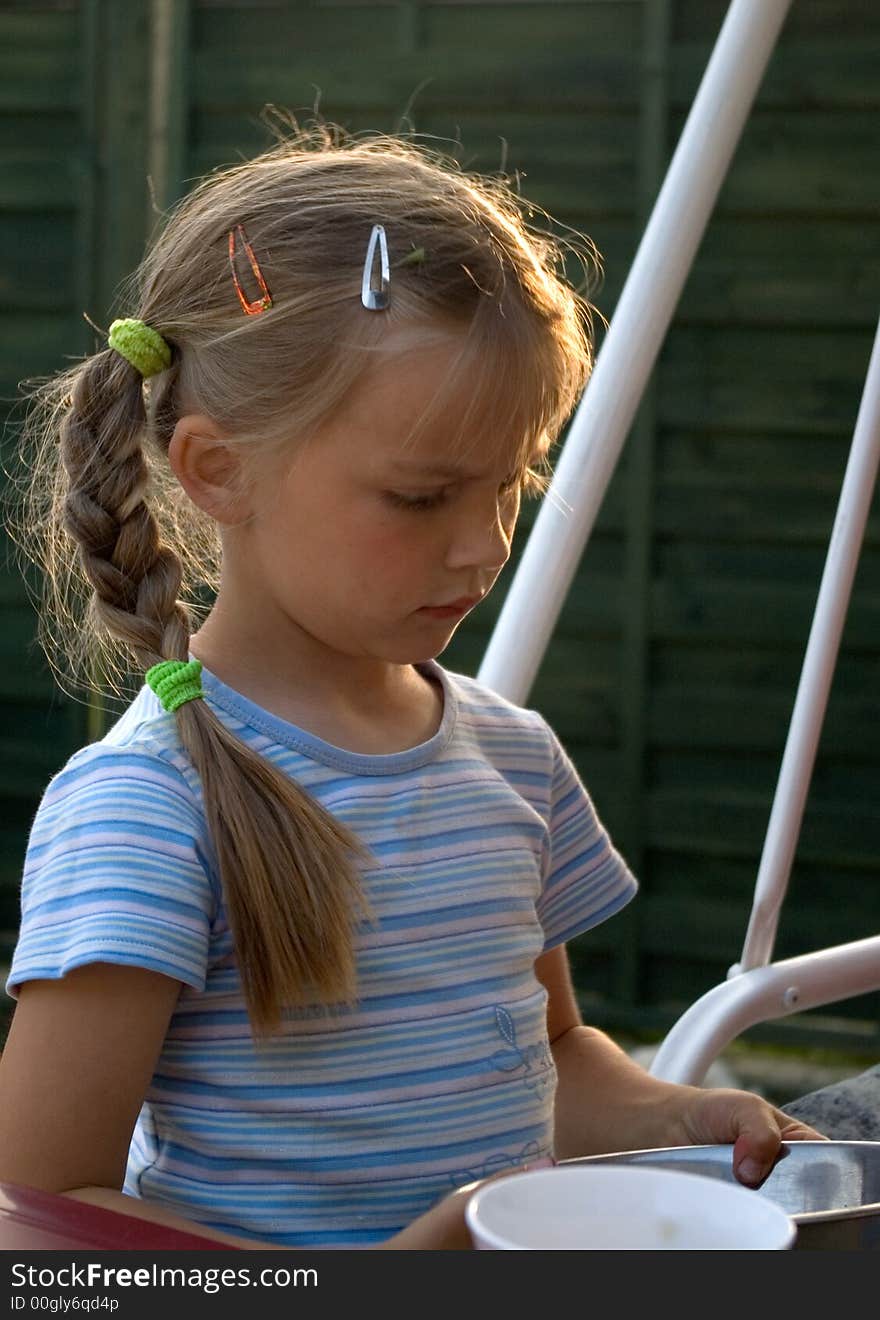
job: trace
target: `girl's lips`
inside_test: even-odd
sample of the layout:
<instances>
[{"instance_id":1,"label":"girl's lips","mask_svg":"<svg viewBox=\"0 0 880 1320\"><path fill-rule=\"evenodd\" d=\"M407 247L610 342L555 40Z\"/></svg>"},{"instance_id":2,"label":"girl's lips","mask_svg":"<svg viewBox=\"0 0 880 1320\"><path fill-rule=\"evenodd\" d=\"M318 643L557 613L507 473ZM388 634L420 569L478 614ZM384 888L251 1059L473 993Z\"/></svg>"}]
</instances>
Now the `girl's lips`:
<instances>
[{"instance_id":1,"label":"girl's lips","mask_svg":"<svg viewBox=\"0 0 880 1320\"><path fill-rule=\"evenodd\" d=\"M476 605L480 598L465 598L443 605L422 608L418 612L436 618L442 618L461 617Z\"/></svg>"}]
</instances>

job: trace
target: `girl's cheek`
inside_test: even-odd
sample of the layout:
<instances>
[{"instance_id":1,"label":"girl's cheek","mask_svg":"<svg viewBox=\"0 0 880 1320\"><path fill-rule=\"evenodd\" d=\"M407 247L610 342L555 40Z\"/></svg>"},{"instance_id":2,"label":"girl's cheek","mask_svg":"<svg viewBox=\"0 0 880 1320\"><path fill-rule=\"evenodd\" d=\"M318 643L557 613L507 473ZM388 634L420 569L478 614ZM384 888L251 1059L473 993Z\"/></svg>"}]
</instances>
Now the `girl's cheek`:
<instances>
[{"instance_id":1,"label":"girl's cheek","mask_svg":"<svg viewBox=\"0 0 880 1320\"><path fill-rule=\"evenodd\" d=\"M381 529L371 538L374 544L399 551L406 550L413 554L419 553L419 548L433 546L442 540L441 520L434 514L413 514L399 516L385 523Z\"/></svg>"}]
</instances>

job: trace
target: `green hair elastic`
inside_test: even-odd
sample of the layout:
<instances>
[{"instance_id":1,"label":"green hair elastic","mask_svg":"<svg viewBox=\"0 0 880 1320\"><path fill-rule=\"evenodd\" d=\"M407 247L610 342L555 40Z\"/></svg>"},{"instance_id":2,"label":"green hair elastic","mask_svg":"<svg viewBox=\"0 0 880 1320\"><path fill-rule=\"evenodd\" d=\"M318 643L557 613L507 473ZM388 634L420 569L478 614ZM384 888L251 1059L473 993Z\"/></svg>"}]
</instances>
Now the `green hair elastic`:
<instances>
[{"instance_id":1,"label":"green hair elastic","mask_svg":"<svg viewBox=\"0 0 880 1320\"><path fill-rule=\"evenodd\" d=\"M172 713L185 703L205 696L201 683L202 666L199 660L186 661L163 661L151 667L145 674L146 682L158 697L164 709Z\"/></svg>"},{"instance_id":2,"label":"green hair elastic","mask_svg":"<svg viewBox=\"0 0 880 1320\"><path fill-rule=\"evenodd\" d=\"M150 377L168 368L171 362L171 348L159 333L143 321L133 318L113 320L108 337L108 344L119 353L146 378Z\"/></svg>"}]
</instances>

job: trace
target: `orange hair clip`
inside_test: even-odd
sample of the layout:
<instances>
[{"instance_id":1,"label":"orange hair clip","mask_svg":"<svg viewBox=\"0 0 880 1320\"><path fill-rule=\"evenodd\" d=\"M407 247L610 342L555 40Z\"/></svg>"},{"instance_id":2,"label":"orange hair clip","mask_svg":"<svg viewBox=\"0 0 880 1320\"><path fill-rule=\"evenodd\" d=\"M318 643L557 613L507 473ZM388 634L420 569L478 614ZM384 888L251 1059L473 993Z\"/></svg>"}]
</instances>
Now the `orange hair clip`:
<instances>
[{"instance_id":1,"label":"orange hair clip","mask_svg":"<svg viewBox=\"0 0 880 1320\"><path fill-rule=\"evenodd\" d=\"M245 314L250 316L260 314L272 306L272 297L261 271L255 255L241 224L229 231L228 246L230 267L236 292ZM261 297L249 301L241 285L236 268L236 237L240 240L248 259L252 273L261 291Z\"/></svg>"}]
</instances>

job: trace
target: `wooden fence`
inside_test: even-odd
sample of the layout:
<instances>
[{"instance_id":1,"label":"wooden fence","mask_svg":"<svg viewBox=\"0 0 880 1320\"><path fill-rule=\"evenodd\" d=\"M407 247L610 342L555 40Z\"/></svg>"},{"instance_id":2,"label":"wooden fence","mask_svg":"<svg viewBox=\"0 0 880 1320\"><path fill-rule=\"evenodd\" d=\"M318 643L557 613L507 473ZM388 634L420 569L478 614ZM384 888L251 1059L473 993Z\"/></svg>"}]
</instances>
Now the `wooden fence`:
<instances>
[{"instance_id":1,"label":"wooden fence","mask_svg":"<svg viewBox=\"0 0 880 1320\"><path fill-rule=\"evenodd\" d=\"M531 699L570 747L601 812L643 883L640 899L623 915L572 945L578 987L597 1021L661 1029L723 976L741 949L769 811L880 302L880 9L870 0L795 0ZM722 0L484 0L241 2L226 0L42 0L0 7L0 395L13 401L20 381L92 348L95 338L82 315L109 324L118 282L137 262L158 213L205 171L269 144L262 108L273 103L308 119L313 110L354 130L410 128L439 138L474 168L520 173L522 190L565 225L590 234L605 258L605 282L594 300L609 317L726 9ZM876 694L880 677L880 529L875 511L864 548L777 949L780 957L875 933L880 926L880 752ZM0 572L0 923L14 939L18 881L28 825L47 778L104 718L60 694L32 645L34 617L15 567ZM810 1038L878 1046L878 995L805 1016ZM475 673L504 592L502 586L443 656L449 667Z\"/></svg>"}]
</instances>

